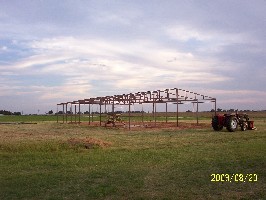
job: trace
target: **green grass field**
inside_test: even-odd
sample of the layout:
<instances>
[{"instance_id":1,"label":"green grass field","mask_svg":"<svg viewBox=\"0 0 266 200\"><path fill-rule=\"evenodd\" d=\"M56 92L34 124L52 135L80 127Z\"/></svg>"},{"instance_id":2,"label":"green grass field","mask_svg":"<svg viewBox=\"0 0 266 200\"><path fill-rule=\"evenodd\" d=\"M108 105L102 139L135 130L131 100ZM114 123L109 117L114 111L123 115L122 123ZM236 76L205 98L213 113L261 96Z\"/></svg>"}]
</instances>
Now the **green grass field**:
<instances>
[{"instance_id":1,"label":"green grass field","mask_svg":"<svg viewBox=\"0 0 266 200\"><path fill-rule=\"evenodd\" d=\"M34 122L57 121L57 116L55 115L25 115L19 116L11 115L8 115L4 116L0 116L0 122ZM180 112L179 114L179 118L181 119L188 120L196 120L196 113L188 112ZM250 117L256 120L256 119L265 120L266 118L266 112L250 112L248 113ZM210 119L214 113L212 112L199 112L198 114L199 120L210 120ZM131 113L131 117L133 121L142 121L142 114L140 113ZM166 120L166 114L164 113L157 113L156 116L156 120L160 121L164 121ZM143 117L144 121L147 121L154 120L153 115L150 113L144 113ZM73 121L79 121L79 115L74 116L68 115L67 118L68 122ZM167 115L168 116L168 120L176 120L176 113L174 112L169 112ZM81 115L80 118L81 121L89 121L89 119L88 115ZM100 117L99 114L94 114L92 118L90 119L95 121L99 121ZM122 116L121 117L124 121L128 121L128 113L124 113L120 115ZM59 122L63 122L63 115L59 115L58 118ZM107 118L107 114L102 114L102 121L103 121ZM66 120L66 115L64 115L64 120Z\"/></svg>"},{"instance_id":2,"label":"green grass field","mask_svg":"<svg viewBox=\"0 0 266 200\"><path fill-rule=\"evenodd\" d=\"M0 121L13 121L36 122L38 124L0 124L0 199L265 199L266 183L266 150L265 146L266 138L266 123L263 115L258 116L254 115L257 131L236 132L230 133L225 130L221 132L214 132L211 128L183 129L153 129L133 130L98 127L93 127L56 123L56 119L51 116L42 116L48 118L21 116L16 118L3 119L7 116L1 116ZM230 175L231 182L223 181L212 181L213 174L226 174ZM204 115L201 123L211 124ZM91 141L91 146L86 146L86 141ZM232 174L244 174L243 178Z\"/></svg>"}]
</instances>

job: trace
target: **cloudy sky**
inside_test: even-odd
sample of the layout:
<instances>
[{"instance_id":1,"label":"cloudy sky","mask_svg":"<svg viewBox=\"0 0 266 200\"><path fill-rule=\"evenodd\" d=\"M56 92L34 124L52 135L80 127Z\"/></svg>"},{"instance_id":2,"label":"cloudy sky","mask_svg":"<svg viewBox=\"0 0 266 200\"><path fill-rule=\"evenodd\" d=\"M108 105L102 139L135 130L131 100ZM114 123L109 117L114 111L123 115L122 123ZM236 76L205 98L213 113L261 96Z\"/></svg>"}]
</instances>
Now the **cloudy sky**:
<instances>
[{"instance_id":1,"label":"cloudy sky","mask_svg":"<svg viewBox=\"0 0 266 200\"><path fill-rule=\"evenodd\" d=\"M26 113L43 113L56 108L57 103L93 97L176 87L193 91L217 98L218 107L261 110L266 108L266 0L186 0L145 0L47 0L0 0L0 110L22 111Z\"/></svg>"}]
</instances>

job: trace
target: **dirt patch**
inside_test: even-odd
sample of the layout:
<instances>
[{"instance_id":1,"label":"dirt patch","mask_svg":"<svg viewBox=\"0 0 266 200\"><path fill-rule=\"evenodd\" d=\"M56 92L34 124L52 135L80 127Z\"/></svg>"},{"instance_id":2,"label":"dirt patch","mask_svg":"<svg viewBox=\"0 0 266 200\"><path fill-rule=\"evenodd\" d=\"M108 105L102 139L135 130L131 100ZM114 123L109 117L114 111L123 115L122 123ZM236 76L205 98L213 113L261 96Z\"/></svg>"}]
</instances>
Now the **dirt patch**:
<instances>
[{"instance_id":1,"label":"dirt patch","mask_svg":"<svg viewBox=\"0 0 266 200\"><path fill-rule=\"evenodd\" d=\"M177 122L167 122L169 123L161 122L137 122L131 122L130 127L130 129L135 130L155 129L174 129L178 130L189 129L202 129L209 128L211 127L210 123L199 123L179 122L178 127L176 123ZM124 125L119 124L114 127L112 126L106 126L106 128L114 128L129 129L129 124L127 123ZM83 122L79 125L88 126L100 126L100 123L98 122L94 122L90 124L86 122ZM102 123L102 127L104 127L104 123Z\"/></svg>"},{"instance_id":2,"label":"dirt patch","mask_svg":"<svg viewBox=\"0 0 266 200\"><path fill-rule=\"evenodd\" d=\"M88 149L99 148L97 147L103 148L111 146L111 144L112 143L101 140L93 138L88 138L82 139L76 138L72 138L67 141L71 146L80 146L85 148Z\"/></svg>"},{"instance_id":3,"label":"dirt patch","mask_svg":"<svg viewBox=\"0 0 266 200\"><path fill-rule=\"evenodd\" d=\"M203 128L210 127L210 125L209 124L201 123L196 123L180 122L178 123L178 127L176 122L167 122L169 123L161 122L146 122L145 124L144 122L144 127L147 128L169 128L186 129Z\"/></svg>"}]
</instances>

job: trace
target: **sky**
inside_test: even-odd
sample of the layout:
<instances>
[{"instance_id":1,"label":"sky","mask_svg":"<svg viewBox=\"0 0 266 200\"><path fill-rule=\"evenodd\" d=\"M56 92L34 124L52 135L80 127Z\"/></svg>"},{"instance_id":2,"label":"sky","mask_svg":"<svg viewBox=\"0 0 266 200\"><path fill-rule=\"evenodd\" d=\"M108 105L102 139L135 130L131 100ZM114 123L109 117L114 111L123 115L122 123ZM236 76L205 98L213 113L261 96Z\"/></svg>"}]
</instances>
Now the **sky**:
<instances>
[{"instance_id":1,"label":"sky","mask_svg":"<svg viewBox=\"0 0 266 200\"><path fill-rule=\"evenodd\" d=\"M20 111L26 114L44 113L50 110L56 110L56 104L69 101L94 97L168 88L181 88L217 98L217 107L224 109L239 109L266 110L266 0L186 0L144 0L22 0L0 0L0 110Z\"/></svg>"}]
</instances>

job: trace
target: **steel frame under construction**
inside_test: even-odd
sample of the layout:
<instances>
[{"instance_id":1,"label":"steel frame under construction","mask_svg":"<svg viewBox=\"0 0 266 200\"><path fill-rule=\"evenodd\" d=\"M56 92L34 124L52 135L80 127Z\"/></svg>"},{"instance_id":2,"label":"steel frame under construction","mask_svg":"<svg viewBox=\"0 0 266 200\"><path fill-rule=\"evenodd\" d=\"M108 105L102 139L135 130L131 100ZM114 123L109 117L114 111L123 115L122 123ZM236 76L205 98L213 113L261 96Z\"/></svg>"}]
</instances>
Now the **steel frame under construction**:
<instances>
[{"instance_id":1,"label":"steel frame under construction","mask_svg":"<svg viewBox=\"0 0 266 200\"><path fill-rule=\"evenodd\" d=\"M153 112L152 110L154 121L156 127L156 104L165 104L166 118L166 124L167 122L167 118L168 106L167 108L168 103L176 104L176 126L178 126L178 121L179 105L186 102L190 102L196 105L196 111L197 125L198 123L198 109L200 103L214 103L214 110L216 115L216 98L211 97L200 94L186 90L177 88L173 88L171 89L160 90L141 92L133 93L118 95L99 97L80 100L69 102L61 103L57 104L57 122L59 121L58 106L63 106L63 112L62 116L63 120L63 123L68 122L68 107L71 114L71 123L73 114L75 118L75 122L80 124L81 105L89 105L89 125L91 122L91 105L99 105L100 107L99 118L100 116L100 126L102 126L102 106L111 105L113 114L115 111L115 105L128 105L128 126L130 130L131 124L131 106L135 104L152 104ZM72 109L73 104L75 107L74 115ZM77 110L77 104L78 106L78 113ZM77 115L78 116L78 123L77 121Z\"/></svg>"}]
</instances>

